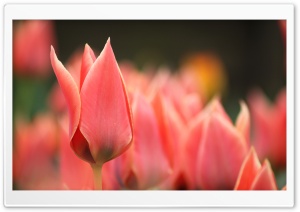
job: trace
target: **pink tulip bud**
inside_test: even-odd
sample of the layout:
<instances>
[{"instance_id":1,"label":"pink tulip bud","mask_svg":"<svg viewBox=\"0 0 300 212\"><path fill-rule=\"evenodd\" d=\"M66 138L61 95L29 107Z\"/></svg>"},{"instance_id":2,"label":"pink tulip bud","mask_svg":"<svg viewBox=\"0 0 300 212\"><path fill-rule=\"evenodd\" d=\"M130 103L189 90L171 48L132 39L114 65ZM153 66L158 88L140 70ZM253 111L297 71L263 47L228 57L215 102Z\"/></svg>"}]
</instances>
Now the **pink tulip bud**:
<instances>
[{"instance_id":1,"label":"pink tulip bud","mask_svg":"<svg viewBox=\"0 0 300 212\"><path fill-rule=\"evenodd\" d=\"M185 182L183 178L183 169L182 167L186 165L182 163L184 154L183 148L184 144L182 140L183 135L185 132L186 127L180 117L180 116L171 101L164 97L159 91L155 96L151 102L158 122L159 130L162 140L161 139L162 144L165 154L169 160L172 169L172 173L159 187L162 189L176 189L185 187Z\"/></svg>"},{"instance_id":2,"label":"pink tulip bud","mask_svg":"<svg viewBox=\"0 0 300 212\"><path fill-rule=\"evenodd\" d=\"M278 95L274 104L270 103L267 99L261 92L257 91L252 93L249 99L250 110L253 123L253 140L255 148L260 159L268 158L274 167L283 168L286 166L286 92L284 88Z\"/></svg>"},{"instance_id":3,"label":"pink tulip bud","mask_svg":"<svg viewBox=\"0 0 300 212\"><path fill-rule=\"evenodd\" d=\"M244 134L235 127L221 105L218 99L214 99L195 119L190 125L186 143L186 166L185 171L189 186L192 189L199 188L207 190L216 189L233 189L241 165L248 150L248 146ZM241 113L245 112L242 108Z\"/></svg>"},{"instance_id":4,"label":"pink tulip bud","mask_svg":"<svg viewBox=\"0 0 300 212\"><path fill-rule=\"evenodd\" d=\"M132 109L133 113L133 119L135 127L134 130L134 136L133 143L129 149L120 157L116 159L118 164L118 175L120 175L123 183L126 188L135 189L149 189L153 188L166 179L171 174L171 170L168 158L164 151L156 117L152 107L148 101L140 94L136 93L133 97Z\"/></svg>"},{"instance_id":5,"label":"pink tulip bud","mask_svg":"<svg viewBox=\"0 0 300 212\"><path fill-rule=\"evenodd\" d=\"M128 101L125 85L113 52L110 43L109 38L101 54L96 59L91 48L86 44L82 59L80 79L80 85L78 86L71 75L57 58L53 46L51 49L51 63L68 105L70 121L69 122L69 131L71 146L78 157L92 164L96 164L100 165L118 156L126 150L131 143L133 131L132 125L131 112Z\"/></svg>"},{"instance_id":6,"label":"pink tulip bud","mask_svg":"<svg viewBox=\"0 0 300 212\"><path fill-rule=\"evenodd\" d=\"M234 189L237 190L277 190L277 188L275 178L269 162L266 159L261 167L258 157L254 148L252 147L249 152L244 161L241 167L238 178L237 179L236 184Z\"/></svg>"}]
</instances>

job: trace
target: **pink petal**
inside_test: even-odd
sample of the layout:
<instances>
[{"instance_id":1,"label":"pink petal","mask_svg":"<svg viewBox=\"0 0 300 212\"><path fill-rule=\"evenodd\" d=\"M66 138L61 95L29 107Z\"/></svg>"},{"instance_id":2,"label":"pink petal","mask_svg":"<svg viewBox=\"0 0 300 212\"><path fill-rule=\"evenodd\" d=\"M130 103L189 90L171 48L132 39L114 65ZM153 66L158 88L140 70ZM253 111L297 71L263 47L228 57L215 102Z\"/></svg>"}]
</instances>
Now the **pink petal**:
<instances>
[{"instance_id":1,"label":"pink petal","mask_svg":"<svg viewBox=\"0 0 300 212\"><path fill-rule=\"evenodd\" d=\"M252 147L250 150L241 167L237 181L235 186L235 190L250 190L250 188L257 174L261 167L259 160L254 148Z\"/></svg>"},{"instance_id":2,"label":"pink petal","mask_svg":"<svg viewBox=\"0 0 300 212\"><path fill-rule=\"evenodd\" d=\"M244 137L233 127L231 123L227 121L224 117L219 114L213 113L205 120L202 139L198 155L196 171L197 172L198 184L202 189L233 189L242 163L248 151Z\"/></svg>"},{"instance_id":3,"label":"pink petal","mask_svg":"<svg viewBox=\"0 0 300 212\"><path fill-rule=\"evenodd\" d=\"M204 117L201 113L201 115L197 115L199 116L193 120L188 128L187 135L186 133L185 149L184 154L185 152L185 163L184 170L188 185L189 189L196 189L197 187L196 182L196 178L198 178L197 173L196 175L197 154L198 156L199 147L201 144L201 139L203 135L204 123Z\"/></svg>"},{"instance_id":4,"label":"pink petal","mask_svg":"<svg viewBox=\"0 0 300 212\"><path fill-rule=\"evenodd\" d=\"M116 159L113 159L103 164L102 171L102 180L103 190L119 190L121 189L119 181L116 174L116 168L117 164L116 163Z\"/></svg>"},{"instance_id":5,"label":"pink petal","mask_svg":"<svg viewBox=\"0 0 300 212\"><path fill-rule=\"evenodd\" d=\"M274 174L271 168L270 164L268 160L265 160L261 168L253 182L252 187L251 185L251 190L277 190L276 182Z\"/></svg>"},{"instance_id":6,"label":"pink petal","mask_svg":"<svg viewBox=\"0 0 300 212\"><path fill-rule=\"evenodd\" d=\"M177 186L182 186L177 183L183 183L183 180L178 180L182 174L183 170L182 166L184 153L183 150L184 149L183 144L183 140L182 138L185 132L185 126L180 117L177 111L174 107L171 101L169 101L162 95L158 92L152 101L153 108L157 118L158 122L159 129L162 140L162 145L164 148L165 155L166 155L170 162L170 164L173 170L172 175L159 186L162 189L177 189Z\"/></svg>"},{"instance_id":7,"label":"pink petal","mask_svg":"<svg viewBox=\"0 0 300 212\"><path fill-rule=\"evenodd\" d=\"M76 155L83 160L89 163L96 163L91 153L90 146L86 139L78 128L77 129L71 141L70 145Z\"/></svg>"},{"instance_id":8,"label":"pink petal","mask_svg":"<svg viewBox=\"0 0 300 212\"><path fill-rule=\"evenodd\" d=\"M13 51L14 73L26 75L44 76L48 76L50 71L49 67L50 63L49 58L49 48L50 44L55 45L54 28L52 21L40 20L31 20L27 21L17 22L14 27L13 47Z\"/></svg>"},{"instance_id":9,"label":"pink petal","mask_svg":"<svg viewBox=\"0 0 300 212\"><path fill-rule=\"evenodd\" d=\"M69 113L70 119L69 117L70 122L69 129L69 135L71 139L74 135L79 123L80 117L80 112L81 104L79 92L78 88L70 73L66 70L62 63L58 60L57 56L56 56L54 48L51 45L50 59L51 57L51 63L55 73L60 86L65 97L67 102Z\"/></svg>"},{"instance_id":10,"label":"pink petal","mask_svg":"<svg viewBox=\"0 0 300 212\"><path fill-rule=\"evenodd\" d=\"M185 110L185 115L187 120L191 120L193 118L198 114L199 114L202 109L203 102L202 104L200 97L198 93L192 93L185 96L182 102L183 104L184 109L182 110Z\"/></svg>"},{"instance_id":11,"label":"pink petal","mask_svg":"<svg viewBox=\"0 0 300 212\"><path fill-rule=\"evenodd\" d=\"M166 113L163 101L162 96L158 91L151 102L158 122L157 122L161 137L162 138L164 142L162 142L163 149L165 153L165 155L167 155L170 160L171 167L172 165L173 167L174 159L173 157L174 153L174 142L171 138L170 127L170 125L166 117Z\"/></svg>"},{"instance_id":12,"label":"pink petal","mask_svg":"<svg viewBox=\"0 0 300 212\"><path fill-rule=\"evenodd\" d=\"M66 188L72 190L93 189L94 186L92 168L91 170L90 164L78 158L74 153L70 147L70 143L68 138L66 134L62 128L61 132L61 136L62 138L60 146L60 168L61 180L64 188Z\"/></svg>"},{"instance_id":13,"label":"pink petal","mask_svg":"<svg viewBox=\"0 0 300 212\"><path fill-rule=\"evenodd\" d=\"M270 106L268 105L270 104L260 91L255 91L250 95L249 99L249 103L251 115L251 119L253 120L253 128L254 134L253 139L255 148L260 159L262 160L267 157L269 157L270 151L270 147L272 144L272 133L274 133L271 126L274 122L274 117L272 114L272 110Z\"/></svg>"},{"instance_id":14,"label":"pink petal","mask_svg":"<svg viewBox=\"0 0 300 212\"><path fill-rule=\"evenodd\" d=\"M86 76L90 69L96 59L96 58L93 51L87 43L85 46L84 52L82 58L81 68L80 77L80 88L81 88L86 77Z\"/></svg>"},{"instance_id":15,"label":"pink petal","mask_svg":"<svg viewBox=\"0 0 300 212\"><path fill-rule=\"evenodd\" d=\"M248 145L250 146L250 116L248 108L244 101L240 102L241 108L241 110L237 118L236 122L236 126L237 130L241 132L244 136Z\"/></svg>"},{"instance_id":16,"label":"pink petal","mask_svg":"<svg viewBox=\"0 0 300 212\"><path fill-rule=\"evenodd\" d=\"M209 114L217 113L221 116L227 121L231 123L232 122L230 118L227 114L222 105L220 99L220 97L216 96L218 97L214 97L206 107L204 108L203 113L204 115L209 116L211 115Z\"/></svg>"},{"instance_id":17,"label":"pink petal","mask_svg":"<svg viewBox=\"0 0 300 212\"><path fill-rule=\"evenodd\" d=\"M159 134L157 122L154 112L150 104L145 100L143 96L137 94L135 97L134 102L132 106L133 112L133 120L136 127L134 129L134 139L132 147L130 147L134 149L133 171L135 171L135 174L138 181L138 189L144 189L151 188L156 185L157 185L169 176L171 171L168 159L165 154L163 150L162 142L161 138Z\"/></svg>"},{"instance_id":18,"label":"pink petal","mask_svg":"<svg viewBox=\"0 0 300 212\"><path fill-rule=\"evenodd\" d=\"M103 163L119 155L127 149L132 139L132 128L131 113L123 80L117 63L110 44L110 40L108 40L103 50L90 69L82 86L81 92L80 94L82 102L82 113L81 117L80 130L89 144L90 150L95 162Z\"/></svg>"}]
</instances>

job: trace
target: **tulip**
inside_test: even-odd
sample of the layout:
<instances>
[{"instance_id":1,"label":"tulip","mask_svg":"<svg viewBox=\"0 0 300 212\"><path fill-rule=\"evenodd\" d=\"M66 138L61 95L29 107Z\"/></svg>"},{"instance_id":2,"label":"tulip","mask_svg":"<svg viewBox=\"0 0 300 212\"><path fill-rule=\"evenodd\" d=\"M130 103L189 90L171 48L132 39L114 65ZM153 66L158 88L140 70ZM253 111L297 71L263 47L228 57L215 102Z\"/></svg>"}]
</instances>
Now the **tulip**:
<instances>
[{"instance_id":1,"label":"tulip","mask_svg":"<svg viewBox=\"0 0 300 212\"><path fill-rule=\"evenodd\" d=\"M68 105L69 115L69 135L71 147L77 156L91 165L94 173L95 189L101 189L102 185L101 170L104 163L122 154L131 145L133 130L132 125L131 112L124 83L110 43L109 38L101 54L96 58L91 48L86 44L82 59L79 87L75 82L72 76L58 59L52 46L50 55L52 66Z\"/></svg>"},{"instance_id":2,"label":"tulip","mask_svg":"<svg viewBox=\"0 0 300 212\"><path fill-rule=\"evenodd\" d=\"M255 150L252 146L243 163L239 172L239 175L236 182L234 190L277 190L276 182L275 179L274 174L271 168L270 164L268 160L265 160L262 166L261 165Z\"/></svg>"},{"instance_id":3,"label":"tulip","mask_svg":"<svg viewBox=\"0 0 300 212\"><path fill-rule=\"evenodd\" d=\"M187 123L197 114L202 110L202 101L199 95L195 90L191 90L187 89L181 80L179 76L173 78L168 70L162 69L156 75L153 79L149 87L147 95L151 101L158 92L159 92L174 105L175 108L183 121Z\"/></svg>"},{"instance_id":4,"label":"tulip","mask_svg":"<svg viewBox=\"0 0 300 212\"><path fill-rule=\"evenodd\" d=\"M185 175L188 181L188 187L191 189L195 189L199 188L208 190L215 189L233 189L241 165L247 153L249 146L247 142L245 134L249 130L245 130L244 127L238 127L233 125L230 119L224 110L218 99L214 99L191 123L187 134L186 143ZM237 120L238 120L236 125L247 127L249 125L244 123L250 121L246 118L247 108L242 102L242 109ZM237 128L244 129L241 131Z\"/></svg>"},{"instance_id":5,"label":"tulip","mask_svg":"<svg viewBox=\"0 0 300 212\"><path fill-rule=\"evenodd\" d=\"M257 91L252 93L249 98L249 102L251 115L253 122L253 143L258 155L261 160L268 158L272 165L277 168L286 168L286 92L284 88L278 95L276 100L274 104L271 104L267 99L261 92Z\"/></svg>"},{"instance_id":6,"label":"tulip","mask_svg":"<svg viewBox=\"0 0 300 212\"><path fill-rule=\"evenodd\" d=\"M162 139L161 141L165 154L169 160L172 170L172 174L160 185L160 189L176 189L185 187L185 181L183 177L183 168L184 164L182 164L183 152L183 148L184 144L182 138L186 130L186 126L180 117L173 104L162 94L159 91L151 101L158 123L159 131Z\"/></svg>"},{"instance_id":7,"label":"tulip","mask_svg":"<svg viewBox=\"0 0 300 212\"><path fill-rule=\"evenodd\" d=\"M57 127L53 118L46 114L42 115L38 114L31 123L25 122L17 118L16 125L14 131L14 142L13 165L13 181L17 189L29 189L33 190L56 189L60 189L59 178L56 166L56 152L58 140L59 140Z\"/></svg>"},{"instance_id":8,"label":"tulip","mask_svg":"<svg viewBox=\"0 0 300 212\"><path fill-rule=\"evenodd\" d=\"M25 21L14 23L13 51L13 63L14 73L20 75L30 75L44 77L50 75L49 50L49 46L55 42L54 29L53 25L51 21L46 21L33 20L29 21Z\"/></svg>"},{"instance_id":9,"label":"tulip","mask_svg":"<svg viewBox=\"0 0 300 212\"><path fill-rule=\"evenodd\" d=\"M137 93L133 95L132 101L133 121L135 126L134 131L133 142L130 148L120 157L114 160L117 166L117 175L122 181L123 186L128 189L152 189L156 187L171 174L171 170L168 158L163 149L161 137L159 133L158 124L153 109L150 104L141 94Z\"/></svg>"}]
</instances>

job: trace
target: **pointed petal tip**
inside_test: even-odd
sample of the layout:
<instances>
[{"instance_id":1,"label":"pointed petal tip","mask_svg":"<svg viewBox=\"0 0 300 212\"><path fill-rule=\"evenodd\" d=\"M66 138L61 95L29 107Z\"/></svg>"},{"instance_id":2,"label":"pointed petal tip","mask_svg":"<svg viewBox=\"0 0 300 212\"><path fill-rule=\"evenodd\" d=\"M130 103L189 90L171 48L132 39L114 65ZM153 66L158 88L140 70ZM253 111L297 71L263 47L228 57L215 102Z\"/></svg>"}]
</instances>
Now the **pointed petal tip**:
<instances>
[{"instance_id":1,"label":"pointed petal tip","mask_svg":"<svg viewBox=\"0 0 300 212\"><path fill-rule=\"evenodd\" d=\"M245 101L241 99L240 101L239 99L239 103L241 107L247 106L246 105Z\"/></svg>"},{"instance_id":2,"label":"pointed petal tip","mask_svg":"<svg viewBox=\"0 0 300 212\"><path fill-rule=\"evenodd\" d=\"M104 48L109 47L109 49L111 49L112 51L111 40L109 36L108 38Z\"/></svg>"},{"instance_id":3,"label":"pointed petal tip","mask_svg":"<svg viewBox=\"0 0 300 212\"><path fill-rule=\"evenodd\" d=\"M55 50L53 46L51 44L50 49L50 57L52 57L52 55L56 55L55 52Z\"/></svg>"},{"instance_id":4,"label":"pointed petal tip","mask_svg":"<svg viewBox=\"0 0 300 212\"><path fill-rule=\"evenodd\" d=\"M267 166L269 168L271 168L271 165L268 159L265 159L263 162L262 166L264 167Z\"/></svg>"},{"instance_id":5,"label":"pointed petal tip","mask_svg":"<svg viewBox=\"0 0 300 212\"><path fill-rule=\"evenodd\" d=\"M249 152L251 153L249 154L256 154L256 152L254 147L253 144L250 148Z\"/></svg>"},{"instance_id":6,"label":"pointed petal tip","mask_svg":"<svg viewBox=\"0 0 300 212\"><path fill-rule=\"evenodd\" d=\"M245 158L249 158L252 157L254 161L255 160L257 164L257 165L261 163L260 162L256 151L254 147L255 146L251 146L248 154L248 157ZM258 166L261 167L261 165Z\"/></svg>"}]
</instances>

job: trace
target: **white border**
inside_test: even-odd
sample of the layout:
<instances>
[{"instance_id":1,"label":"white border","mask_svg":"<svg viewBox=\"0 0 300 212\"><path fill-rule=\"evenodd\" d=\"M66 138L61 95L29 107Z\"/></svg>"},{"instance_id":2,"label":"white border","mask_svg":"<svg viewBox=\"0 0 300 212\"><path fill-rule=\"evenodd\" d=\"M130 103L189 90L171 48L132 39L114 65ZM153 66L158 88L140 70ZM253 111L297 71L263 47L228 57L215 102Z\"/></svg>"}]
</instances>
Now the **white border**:
<instances>
[{"instance_id":1,"label":"white border","mask_svg":"<svg viewBox=\"0 0 300 212\"><path fill-rule=\"evenodd\" d=\"M166 207L174 206L183 207L209 206L213 207L236 206L277 207L290 207L294 205L294 6L290 4L207 4L110 4L8 4L4 6L4 121L4 205L8 207L55 206L69 207L106 206L120 207L129 206L137 206ZM287 191L168 191L16 191L12 190L12 22L16 19L63 19L108 19L112 20L123 19L129 20L134 19L162 19L199 20L203 19L218 20L227 20L242 19L246 20L281 19L287 19L287 144Z\"/></svg>"}]
</instances>

